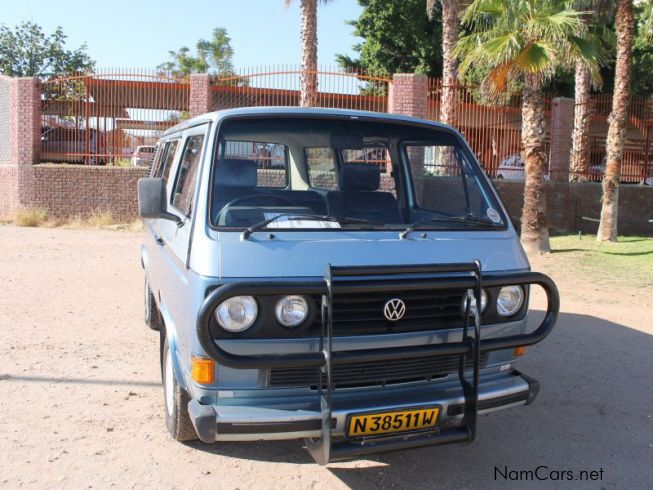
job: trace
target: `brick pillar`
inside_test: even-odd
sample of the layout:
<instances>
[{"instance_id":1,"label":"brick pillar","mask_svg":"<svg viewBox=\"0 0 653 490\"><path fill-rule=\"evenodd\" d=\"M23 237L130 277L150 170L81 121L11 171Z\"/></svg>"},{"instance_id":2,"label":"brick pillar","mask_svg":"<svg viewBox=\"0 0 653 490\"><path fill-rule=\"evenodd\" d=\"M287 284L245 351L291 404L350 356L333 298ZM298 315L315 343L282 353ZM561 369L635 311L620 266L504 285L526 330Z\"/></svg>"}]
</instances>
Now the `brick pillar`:
<instances>
[{"instance_id":1,"label":"brick pillar","mask_svg":"<svg viewBox=\"0 0 653 490\"><path fill-rule=\"evenodd\" d=\"M428 98L428 77L424 74L395 74L389 88L388 107L388 112L396 114L421 118L426 118L427 114ZM420 148L413 148L408 155L413 176L413 184L418 201L422 202L424 194L424 150Z\"/></svg>"},{"instance_id":2,"label":"brick pillar","mask_svg":"<svg viewBox=\"0 0 653 490\"><path fill-rule=\"evenodd\" d=\"M39 158L41 131L41 84L38 78L32 77L14 78L10 84L10 104L9 121L11 156L13 163L21 165L31 165L39 162Z\"/></svg>"},{"instance_id":3,"label":"brick pillar","mask_svg":"<svg viewBox=\"0 0 653 490\"><path fill-rule=\"evenodd\" d=\"M570 153L572 146L572 136L574 120L574 99L562 97L557 97L552 100L551 121L550 171L550 177L552 181L566 182L569 180L570 160Z\"/></svg>"},{"instance_id":4,"label":"brick pillar","mask_svg":"<svg viewBox=\"0 0 653 490\"><path fill-rule=\"evenodd\" d=\"M392 113L421 118L426 118L427 114L428 84L428 79L427 75L421 74L395 74L389 88L388 112Z\"/></svg>"},{"instance_id":5,"label":"brick pillar","mask_svg":"<svg viewBox=\"0 0 653 490\"><path fill-rule=\"evenodd\" d=\"M190 86L189 111L190 117L194 117L203 114L212 110L213 102L211 86L211 77L207 74L190 74Z\"/></svg>"}]
</instances>

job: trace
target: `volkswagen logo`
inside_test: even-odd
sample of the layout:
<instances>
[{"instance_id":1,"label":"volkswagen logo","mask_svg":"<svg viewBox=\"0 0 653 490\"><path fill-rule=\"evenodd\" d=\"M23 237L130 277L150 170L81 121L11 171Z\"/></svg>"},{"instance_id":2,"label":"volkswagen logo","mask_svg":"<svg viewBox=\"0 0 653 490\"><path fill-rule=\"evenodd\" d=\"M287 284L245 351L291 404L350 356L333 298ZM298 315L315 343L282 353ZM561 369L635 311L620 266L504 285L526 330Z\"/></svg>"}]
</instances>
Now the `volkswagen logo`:
<instances>
[{"instance_id":1,"label":"volkswagen logo","mask_svg":"<svg viewBox=\"0 0 653 490\"><path fill-rule=\"evenodd\" d=\"M401 319L405 314L406 310L406 306L403 300L396 298L394 298L389 300L385 303L383 311L386 318L390 321L397 321Z\"/></svg>"}]
</instances>

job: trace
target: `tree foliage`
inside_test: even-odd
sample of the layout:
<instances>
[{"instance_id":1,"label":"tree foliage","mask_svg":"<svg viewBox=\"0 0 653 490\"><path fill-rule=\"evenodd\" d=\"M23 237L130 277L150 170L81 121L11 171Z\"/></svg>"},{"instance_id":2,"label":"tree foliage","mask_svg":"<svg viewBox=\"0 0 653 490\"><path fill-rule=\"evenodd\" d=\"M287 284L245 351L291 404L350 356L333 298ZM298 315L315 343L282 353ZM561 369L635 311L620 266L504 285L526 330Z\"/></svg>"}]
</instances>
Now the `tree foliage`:
<instances>
[{"instance_id":1,"label":"tree foliage","mask_svg":"<svg viewBox=\"0 0 653 490\"><path fill-rule=\"evenodd\" d=\"M169 60L158 65L157 69L163 72L169 73L173 76L183 78L193 73L208 73L214 75L228 75L233 73L233 50L230 39L225 28L219 27L214 29L210 40L201 39L196 43L194 54L189 48L185 46L176 51L169 51Z\"/></svg>"},{"instance_id":2,"label":"tree foliage","mask_svg":"<svg viewBox=\"0 0 653 490\"><path fill-rule=\"evenodd\" d=\"M653 94L653 79L650 74L653 73L653 0L646 0L646 1L634 4L633 8L636 21L636 30L633 48L633 58L631 92L635 95L649 96Z\"/></svg>"},{"instance_id":3,"label":"tree foliage","mask_svg":"<svg viewBox=\"0 0 653 490\"><path fill-rule=\"evenodd\" d=\"M88 54L86 45L82 44L79 48L71 50L66 48L66 36L60 26L51 34L47 35L38 24L31 22L23 22L12 29L4 25L0 26L0 70L4 75L17 77L28 76L36 76L44 78L56 76L67 75L78 72L89 72L94 68L95 63Z\"/></svg>"},{"instance_id":4,"label":"tree foliage","mask_svg":"<svg viewBox=\"0 0 653 490\"><path fill-rule=\"evenodd\" d=\"M475 0L465 11L463 21L470 32L461 38L456 52L463 57L461 73L477 70L479 66L489 68L485 81L489 90L495 92L505 91L511 81L522 78L526 73L539 78L542 84L551 79L559 68L573 70L577 60L585 62L596 81L600 78L599 66L605 55L600 45L593 41L584 19L590 13L572 9L563 1L517 0L506 2L499 0Z\"/></svg>"},{"instance_id":5,"label":"tree foliage","mask_svg":"<svg viewBox=\"0 0 653 490\"><path fill-rule=\"evenodd\" d=\"M337 55L337 62L345 69L364 69L370 72L381 74L391 74L401 72L425 73L431 76L440 76L442 71L442 51L441 47L442 37L440 5L436 4L432 20L428 19L425 0L357 0L364 9L359 18L348 23L354 27L354 34L364 39L352 47L359 56L355 58L343 55Z\"/></svg>"}]
</instances>

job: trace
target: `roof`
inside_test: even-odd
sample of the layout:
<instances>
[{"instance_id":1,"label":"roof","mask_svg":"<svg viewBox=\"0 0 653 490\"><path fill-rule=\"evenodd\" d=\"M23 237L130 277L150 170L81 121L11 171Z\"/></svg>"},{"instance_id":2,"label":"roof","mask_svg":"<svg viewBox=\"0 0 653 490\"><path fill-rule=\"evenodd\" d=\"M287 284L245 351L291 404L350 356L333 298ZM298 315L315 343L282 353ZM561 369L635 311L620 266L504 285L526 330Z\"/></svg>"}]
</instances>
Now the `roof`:
<instances>
[{"instance_id":1,"label":"roof","mask_svg":"<svg viewBox=\"0 0 653 490\"><path fill-rule=\"evenodd\" d=\"M437 128L448 129L458 132L453 128L444 124L429 120L395 114L355 110L323 108L306 108L285 106L279 107L250 107L221 110L200 115L173 126L165 131L162 136L178 132L193 126L207 122L217 122L222 119L235 116L261 115L272 116L276 115L285 116L311 116L326 117L331 116L343 118L353 118L376 119L381 121L398 122L431 126Z\"/></svg>"}]
</instances>

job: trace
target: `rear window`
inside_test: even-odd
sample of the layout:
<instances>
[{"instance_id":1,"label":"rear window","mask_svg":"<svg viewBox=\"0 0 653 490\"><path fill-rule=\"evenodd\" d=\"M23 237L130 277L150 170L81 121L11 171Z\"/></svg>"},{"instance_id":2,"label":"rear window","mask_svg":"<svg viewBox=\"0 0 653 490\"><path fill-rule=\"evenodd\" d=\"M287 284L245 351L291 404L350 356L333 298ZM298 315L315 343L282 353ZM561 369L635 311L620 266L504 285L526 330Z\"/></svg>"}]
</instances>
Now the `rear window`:
<instances>
[{"instance_id":1,"label":"rear window","mask_svg":"<svg viewBox=\"0 0 653 490\"><path fill-rule=\"evenodd\" d=\"M396 196L395 183L391 171L392 167L391 160L388 150L385 146L375 146L366 146L361 149L346 149L342 150L342 157L343 165L360 164L372 165L379 168L380 176L380 183L378 191L383 192L389 192Z\"/></svg>"},{"instance_id":2,"label":"rear window","mask_svg":"<svg viewBox=\"0 0 653 490\"><path fill-rule=\"evenodd\" d=\"M390 156L386 147L382 146L366 146L361 149L332 149L328 147L313 147L305 148L305 156L308 172L309 182L312 187L320 189L333 190L339 190L336 168L333 155L339 153L343 166L354 165L372 165L379 168L380 180L379 190L383 192L390 192L396 195L395 184L391 172L392 165Z\"/></svg>"},{"instance_id":3,"label":"rear window","mask_svg":"<svg viewBox=\"0 0 653 490\"><path fill-rule=\"evenodd\" d=\"M304 149L310 185L315 188L331 190L337 190L338 185L337 181L335 165L331 148L327 147L310 147Z\"/></svg>"},{"instance_id":4,"label":"rear window","mask_svg":"<svg viewBox=\"0 0 653 490\"><path fill-rule=\"evenodd\" d=\"M221 159L232 161L242 160L244 164L254 161L257 167L257 182L256 187L279 188L283 188L287 186L288 180L288 163L287 161L288 149L286 145L276 143L257 141L249 141L229 140L222 143L220 151Z\"/></svg>"}]
</instances>

